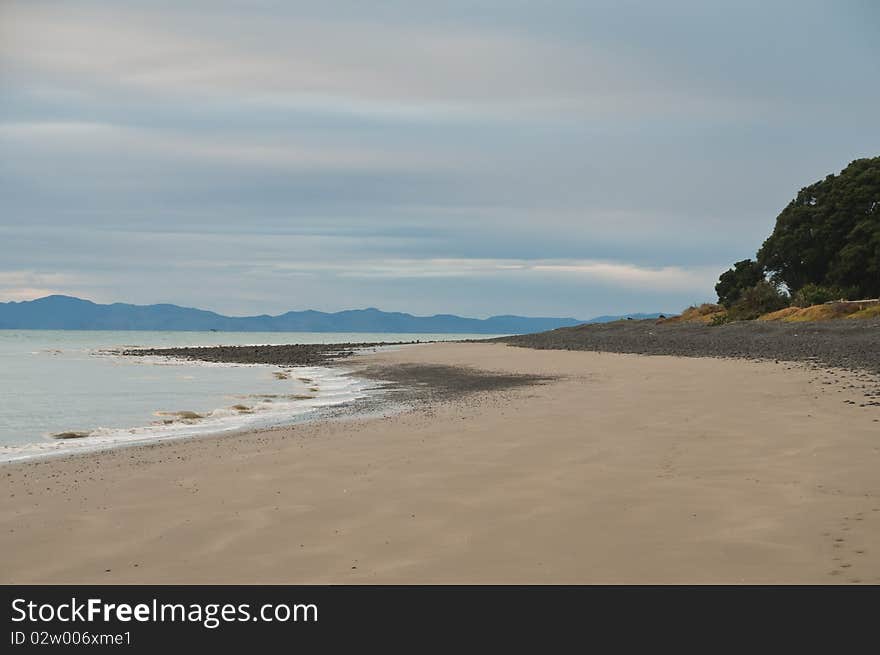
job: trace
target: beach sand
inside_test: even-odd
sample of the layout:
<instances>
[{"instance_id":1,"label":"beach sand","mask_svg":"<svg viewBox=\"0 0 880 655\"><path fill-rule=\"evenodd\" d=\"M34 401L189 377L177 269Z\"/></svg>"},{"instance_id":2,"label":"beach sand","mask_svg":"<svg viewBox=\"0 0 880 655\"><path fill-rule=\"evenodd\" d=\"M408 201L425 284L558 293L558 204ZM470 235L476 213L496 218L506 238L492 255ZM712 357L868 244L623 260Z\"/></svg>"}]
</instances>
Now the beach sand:
<instances>
[{"instance_id":1,"label":"beach sand","mask_svg":"<svg viewBox=\"0 0 880 655\"><path fill-rule=\"evenodd\" d=\"M880 407L863 407L848 375L782 363L584 352L541 351L496 344L431 344L362 357L365 364L431 363L559 378L552 381L422 403L412 411L388 417L331 421L238 436L172 442L0 467L0 583L878 583L880 577Z\"/></svg>"}]
</instances>

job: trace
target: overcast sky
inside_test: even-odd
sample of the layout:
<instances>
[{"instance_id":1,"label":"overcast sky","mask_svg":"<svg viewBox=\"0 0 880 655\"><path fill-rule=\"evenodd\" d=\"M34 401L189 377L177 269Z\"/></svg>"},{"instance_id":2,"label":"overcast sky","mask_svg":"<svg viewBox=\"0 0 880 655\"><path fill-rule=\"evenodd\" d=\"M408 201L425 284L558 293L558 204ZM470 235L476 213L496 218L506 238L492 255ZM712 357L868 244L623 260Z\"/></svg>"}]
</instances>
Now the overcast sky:
<instances>
[{"instance_id":1,"label":"overcast sky","mask_svg":"<svg viewBox=\"0 0 880 655\"><path fill-rule=\"evenodd\" d=\"M367 307L424 314L446 312L478 316L507 313L585 318L604 313L676 310L712 298L718 272L754 252L772 228L775 217L801 187L839 170L854 158L880 155L880 4L874 0L664 0L531 1L503 0L270 2L266 1L0 0L0 300L22 300L61 292L104 302L170 302L236 314Z\"/></svg>"}]
</instances>

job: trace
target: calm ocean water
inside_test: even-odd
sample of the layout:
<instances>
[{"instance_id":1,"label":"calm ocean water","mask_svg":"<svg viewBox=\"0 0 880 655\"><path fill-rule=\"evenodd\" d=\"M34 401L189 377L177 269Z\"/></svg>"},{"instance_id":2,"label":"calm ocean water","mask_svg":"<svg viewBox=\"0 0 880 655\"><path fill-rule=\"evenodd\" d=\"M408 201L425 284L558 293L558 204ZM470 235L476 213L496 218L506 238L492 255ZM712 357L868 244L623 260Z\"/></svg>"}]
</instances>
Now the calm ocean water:
<instances>
[{"instance_id":1,"label":"calm ocean water","mask_svg":"<svg viewBox=\"0 0 880 655\"><path fill-rule=\"evenodd\" d=\"M156 358L125 358L101 351L122 347L153 347L433 340L452 340L489 335L322 333L274 333L0 330L0 461L113 446L118 444L223 432L290 423L309 418L321 409L375 393L375 383L350 376L336 367L295 367L287 379L278 379L276 366L193 363ZM52 436L64 432L87 433L87 437L59 439Z\"/></svg>"}]
</instances>

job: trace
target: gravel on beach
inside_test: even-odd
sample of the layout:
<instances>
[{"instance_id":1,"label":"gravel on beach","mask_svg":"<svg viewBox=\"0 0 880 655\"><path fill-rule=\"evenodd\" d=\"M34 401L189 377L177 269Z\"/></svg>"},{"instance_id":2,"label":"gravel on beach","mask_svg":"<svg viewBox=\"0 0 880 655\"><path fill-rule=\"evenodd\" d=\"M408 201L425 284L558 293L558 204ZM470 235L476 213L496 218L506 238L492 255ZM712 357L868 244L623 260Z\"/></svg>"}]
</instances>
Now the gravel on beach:
<instances>
[{"instance_id":1,"label":"gravel on beach","mask_svg":"<svg viewBox=\"0 0 880 655\"><path fill-rule=\"evenodd\" d=\"M480 340L536 349L590 351L695 357L713 357L789 361L880 375L880 320L845 320L792 323L758 321L744 321L715 326L681 323L659 323L653 320L628 320L597 324L587 324L538 333ZM166 356L200 361L295 366L329 365L366 350L418 342L364 342L356 343L197 347L125 350L121 354L132 356ZM388 367L381 371L369 369L359 372L367 377L384 380L399 388L421 389L422 393L440 397L543 382L538 378L490 375L483 371L426 366Z\"/></svg>"},{"instance_id":2,"label":"gravel on beach","mask_svg":"<svg viewBox=\"0 0 880 655\"><path fill-rule=\"evenodd\" d=\"M694 324L665 324L650 320L627 320L601 324L588 324L540 333L503 337L490 340L517 346L539 349L576 350L696 357L722 357L814 363L823 366L880 374L880 320L843 320L791 323L760 321L744 321L714 326Z\"/></svg>"},{"instance_id":3,"label":"gravel on beach","mask_svg":"<svg viewBox=\"0 0 880 655\"><path fill-rule=\"evenodd\" d=\"M552 379L544 376L498 373L468 368L431 364L409 364L394 365L368 365L357 370L359 376L375 380L386 390L398 392L398 397L409 402L445 400L468 394L500 390L546 382ZM424 343L425 342L387 342L242 346L193 347L124 350L119 354L131 356L160 356L211 362L277 365L283 367L329 365L361 352L376 349L380 347Z\"/></svg>"},{"instance_id":4,"label":"gravel on beach","mask_svg":"<svg viewBox=\"0 0 880 655\"><path fill-rule=\"evenodd\" d=\"M359 376L382 381L389 387L405 391L409 397L421 400L446 400L469 394L503 390L536 384L544 384L557 378L550 376L494 372L465 367L437 364L399 363L383 365L371 365L356 371Z\"/></svg>"},{"instance_id":5,"label":"gravel on beach","mask_svg":"<svg viewBox=\"0 0 880 655\"><path fill-rule=\"evenodd\" d=\"M312 366L323 365L352 355L357 351L384 346L402 345L421 342L364 342L359 343L309 344L191 347L122 350L120 354L128 356L157 356L172 357L191 360L223 363L268 364L282 366Z\"/></svg>"},{"instance_id":6,"label":"gravel on beach","mask_svg":"<svg viewBox=\"0 0 880 655\"><path fill-rule=\"evenodd\" d=\"M517 335L477 341L506 343L510 345L538 349L601 351L608 352L697 357L722 357L800 362L880 374L880 320L843 320L791 323L763 321L742 321L716 326L682 323L659 323L653 320L628 320L568 327L540 333ZM421 342L364 342L356 343L197 347L123 350L120 354L132 356L164 356L212 362L271 364L281 366L326 365L349 357L363 350ZM436 380L443 376L430 375Z\"/></svg>"}]
</instances>

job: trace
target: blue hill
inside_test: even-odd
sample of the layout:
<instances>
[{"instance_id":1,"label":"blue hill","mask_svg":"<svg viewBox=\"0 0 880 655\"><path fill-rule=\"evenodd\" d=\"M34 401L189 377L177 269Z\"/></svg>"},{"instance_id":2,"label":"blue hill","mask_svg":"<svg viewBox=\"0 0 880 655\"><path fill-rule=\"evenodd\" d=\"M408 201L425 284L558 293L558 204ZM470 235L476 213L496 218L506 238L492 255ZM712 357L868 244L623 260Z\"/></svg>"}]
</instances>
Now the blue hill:
<instances>
[{"instance_id":1,"label":"blue hill","mask_svg":"<svg viewBox=\"0 0 880 655\"><path fill-rule=\"evenodd\" d=\"M535 332L575 325L583 322L573 318L497 316L486 319L465 318L453 315L416 316L398 312L386 312L373 308L328 313L310 310L289 312L276 316L228 317L214 312L168 304L136 305L123 303L101 304L68 296L54 295L31 301L0 303L0 329L119 330L248 331L363 332L509 334Z\"/></svg>"}]
</instances>

